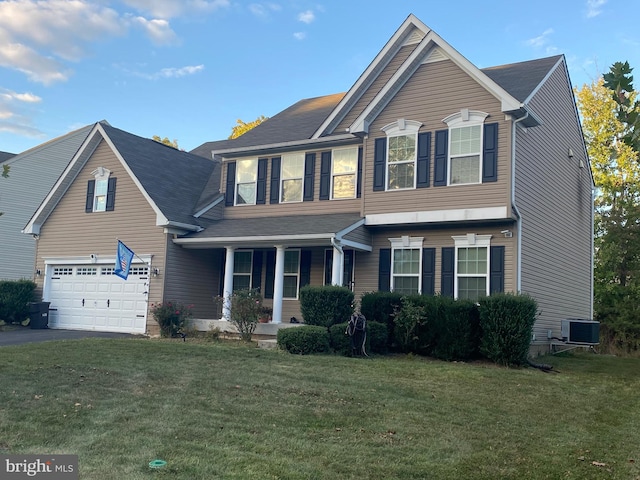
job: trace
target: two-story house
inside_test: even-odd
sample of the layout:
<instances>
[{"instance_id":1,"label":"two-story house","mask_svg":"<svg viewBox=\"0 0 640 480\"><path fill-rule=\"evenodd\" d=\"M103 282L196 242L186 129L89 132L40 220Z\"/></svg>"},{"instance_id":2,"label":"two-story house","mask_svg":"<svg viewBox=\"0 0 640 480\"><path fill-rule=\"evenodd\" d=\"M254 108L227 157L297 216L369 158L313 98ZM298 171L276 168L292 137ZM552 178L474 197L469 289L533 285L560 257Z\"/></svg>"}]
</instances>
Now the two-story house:
<instances>
[{"instance_id":1,"label":"two-story house","mask_svg":"<svg viewBox=\"0 0 640 480\"><path fill-rule=\"evenodd\" d=\"M564 56L557 56L479 70L420 20L410 15L347 92L299 101L237 139L205 143L189 154L167 150L166 156L187 155L179 168L139 160L151 142L112 128L97 126L87 145L78 153L67 193L55 189L24 231L40 230L38 261L47 265L50 284L68 269L70 279L77 273L60 243L72 240L53 234L76 219L82 254L73 259L81 269L91 268L89 252L106 265L113 262L115 234L141 255L139 262L148 266L140 282L149 302L174 299L193 304L197 318L218 318L212 297L241 288L257 288L273 306L273 322L288 322L292 316L300 319L299 290L304 285L336 284L351 287L356 294L379 290L473 298L501 291L528 293L537 299L540 312L533 342L546 343L548 336L559 336L561 319L592 317L592 177ZM119 195L113 212L80 213L77 203L88 209L96 194L86 186L87 180L102 178L117 170ZM137 330L154 331L153 321L140 305L139 326ZM61 219L54 218L73 191L75 206ZM44 300L57 298L44 279ZM120 190L123 176L131 195L122 200ZM191 169L201 169L190 183L184 178ZM99 231L113 233L110 244L103 242ZM96 270L96 290L107 276ZM83 328L105 328L101 320ZM94 231L90 233L83 228L89 217ZM135 144L127 153L122 145ZM228 318L228 304L221 315Z\"/></svg>"}]
</instances>

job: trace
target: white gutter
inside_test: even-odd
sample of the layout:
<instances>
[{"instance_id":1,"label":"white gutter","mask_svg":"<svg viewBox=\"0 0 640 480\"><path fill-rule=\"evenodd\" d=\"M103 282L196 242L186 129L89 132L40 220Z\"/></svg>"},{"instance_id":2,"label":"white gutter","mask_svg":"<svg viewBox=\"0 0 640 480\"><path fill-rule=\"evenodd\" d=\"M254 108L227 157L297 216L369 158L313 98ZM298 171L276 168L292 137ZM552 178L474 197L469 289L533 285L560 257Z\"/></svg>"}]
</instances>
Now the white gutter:
<instances>
[{"instance_id":1,"label":"white gutter","mask_svg":"<svg viewBox=\"0 0 640 480\"><path fill-rule=\"evenodd\" d=\"M515 180L516 158L516 132L518 123L528 118L529 114L527 109L526 115L513 121L512 140L512 160L511 183L511 200L512 206L517 218L517 254L516 261L517 265L516 272L516 293L521 293L521 279L522 257L522 217L516 205L515 192Z\"/></svg>"}]
</instances>

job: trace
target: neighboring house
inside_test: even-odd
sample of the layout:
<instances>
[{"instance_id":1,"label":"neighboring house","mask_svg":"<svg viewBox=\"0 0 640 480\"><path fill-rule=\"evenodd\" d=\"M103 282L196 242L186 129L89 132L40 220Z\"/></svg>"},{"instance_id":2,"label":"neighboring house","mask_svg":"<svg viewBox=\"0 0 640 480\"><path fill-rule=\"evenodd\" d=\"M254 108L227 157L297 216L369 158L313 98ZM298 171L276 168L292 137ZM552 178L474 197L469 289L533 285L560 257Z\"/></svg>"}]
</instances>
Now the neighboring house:
<instances>
[{"instance_id":1,"label":"neighboring house","mask_svg":"<svg viewBox=\"0 0 640 480\"><path fill-rule=\"evenodd\" d=\"M0 243L4 248L0 249L0 280L33 279L35 274L35 240L21 233L23 228L45 197L90 131L90 125L54 139L16 155L0 153L0 162L10 167L9 178L0 178L0 213Z\"/></svg>"},{"instance_id":2,"label":"neighboring house","mask_svg":"<svg viewBox=\"0 0 640 480\"><path fill-rule=\"evenodd\" d=\"M564 56L558 56L479 70L413 15L409 16L347 93L302 100L236 139L205 143L189 154L160 148L147 140L98 124L25 230L39 235L37 264L46 270L43 294L53 305L73 305L80 319L93 297L62 293L93 274L96 291L122 289L131 284L105 274L114 261L116 235L141 256L139 282L149 301L176 300L192 304L197 319L218 319L214 297L239 288L258 288L273 308L274 323L288 322L291 317L300 318L298 291L304 285L336 284L350 286L358 299L362 293L379 290L475 298L495 292L526 292L537 299L540 313L534 329L534 343L548 344L547 336L560 336L561 319L592 317L592 177ZM66 319L58 312L58 327L158 332L143 303L139 304L133 330L125 325L133 312L121 311L122 325L109 324L109 302L104 303L92 321ZM86 198L87 212L95 198L86 182L118 177L117 201L113 211L85 213L79 210ZM147 277L147 267L160 269L157 277ZM228 304L221 314L228 319Z\"/></svg>"}]
</instances>

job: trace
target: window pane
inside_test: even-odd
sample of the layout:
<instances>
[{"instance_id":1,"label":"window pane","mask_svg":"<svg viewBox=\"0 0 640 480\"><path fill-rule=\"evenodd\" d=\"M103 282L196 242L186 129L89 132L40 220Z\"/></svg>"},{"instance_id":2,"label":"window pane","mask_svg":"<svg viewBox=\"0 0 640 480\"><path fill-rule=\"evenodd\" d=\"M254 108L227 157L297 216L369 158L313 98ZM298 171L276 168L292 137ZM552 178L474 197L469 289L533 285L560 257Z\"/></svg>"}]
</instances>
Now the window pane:
<instances>
[{"instance_id":1,"label":"window pane","mask_svg":"<svg viewBox=\"0 0 640 480\"><path fill-rule=\"evenodd\" d=\"M403 295L417 294L419 285L418 281L418 277L394 277L394 291Z\"/></svg>"},{"instance_id":2,"label":"window pane","mask_svg":"<svg viewBox=\"0 0 640 480\"><path fill-rule=\"evenodd\" d=\"M284 273L288 273L297 274L299 265L299 250L292 250L290 251L285 251L284 264Z\"/></svg>"},{"instance_id":3,"label":"window pane","mask_svg":"<svg viewBox=\"0 0 640 480\"><path fill-rule=\"evenodd\" d=\"M458 274L479 274L486 275L488 266L487 261L487 247L471 247L467 248L458 248Z\"/></svg>"},{"instance_id":4,"label":"window pane","mask_svg":"<svg viewBox=\"0 0 640 480\"><path fill-rule=\"evenodd\" d=\"M255 204L256 184L254 183L249 183L245 184L237 184L237 193L236 204L240 205L244 204L248 204L252 205Z\"/></svg>"},{"instance_id":5,"label":"window pane","mask_svg":"<svg viewBox=\"0 0 640 480\"><path fill-rule=\"evenodd\" d=\"M460 277L458 280L458 298L463 299L477 300L479 298L486 295L486 277Z\"/></svg>"},{"instance_id":6,"label":"window pane","mask_svg":"<svg viewBox=\"0 0 640 480\"><path fill-rule=\"evenodd\" d=\"M282 162L282 178L302 178L304 174L304 154L296 154L294 155L288 155L283 157Z\"/></svg>"},{"instance_id":7,"label":"window pane","mask_svg":"<svg viewBox=\"0 0 640 480\"><path fill-rule=\"evenodd\" d=\"M252 273L252 252L235 252L234 257L234 274L239 273Z\"/></svg>"},{"instance_id":8,"label":"window pane","mask_svg":"<svg viewBox=\"0 0 640 480\"><path fill-rule=\"evenodd\" d=\"M249 160L240 160L236 162L236 183L242 183L255 182L257 179L257 159L253 159Z\"/></svg>"},{"instance_id":9,"label":"window pane","mask_svg":"<svg viewBox=\"0 0 640 480\"><path fill-rule=\"evenodd\" d=\"M282 202L293 202L302 201L302 179L296 179L294 180L283 180L282 185Z\"/></svg>"},{"instance_id":10,"label":"window pane","mask_svg":"<svg viewBox=\"0 0 640 480\"><path fill-rule=\"evenodd\" d=\"M245 290L250 288L250 279L251 279L250 275L235 275L234 273L233 282L233 291L241 290Z\"/></svg>"},{"instance_id":11,"label":"window pane","mask_svg":"<svg viewBox=\"0 0 640 480\"><path fill-rule=\"evenodd\" d=\"M338 175L333 177L333 198L355 198L355 177L354 173L349 175Z\"/></svg>"},{"instance_id":12,"label":"window pane","mask_svg":"<svg viewBox=\"0 0 640 480\"><path fill-rule=\"evenodd\" d=\"M414 188L414 163L404 163L402 164L395 164L389 165L388 189L393 189Z\"/></svg>"},{"instance_id":13,"label":"window pane","mask_svg":"<svg viewBox=\"0 0 640 480\"><path fill-rule=\"evenodd\" d=\"M394 249L393 274L420 274L420 251L417 249Z\"/></svg>"},{"instance_id":14,"label":"window pane","mask_svg":"<svg viewBox=\"0 0 640 480\"><path fill-rule=\"evenodd\" d=\"M349 149L333 150L333 175L344 173L356 173L357 163L358 148L351 148Z\"/></svg>"},{"instance_id":15,"label":"window pane","mask_svg":"<svg viewBox=\"0 0 640 480\"><path fill-rule=\"evenodd\" d=\"M450 183L453 184L480 183L480 158L478 154L473 156L459 157L451 158L451 176Z\"/></svg>"},{"instance_id":16,"label":"window pane","mask_svg":"<svg viewBox=\"0 0 640 480\"><path fill-rule=\"evenodd\" d=\"M480 154L481 125L476 125L474 126L457 128L451 129L451 155Z\"/></svg>"},{"instance_id":17,"label":"window pane","mask_svg":"<svg viewBox=\"0 0 640 480\"><path fill-rule=\"evenodd\" d=\"M107 192L108 180L96 180L95 184L94 199L94 211L106 211L106 200Z\"/></svg>"},{"instance_id":18,"label":"window pane","mask_svg":"<svg viewBox=\"0 0 640 480\"><path fill-rule=\"evenodd\" d=\"M415 154L416 138L414 134L409 136L399 136L389 137L388 161L391 163L395 162L410 161L415 161Z\"/></svg>"},{"instance_id":19,"label":"window pane","mask_svg":"<svg viewBox=\"0 0 640 480\"><path fill-rule=\"evenodd\" d=\"M297 284L298 276L288 276L284 275L283 292L283 298L297 298Z\"/></svg>"}]
</instances>

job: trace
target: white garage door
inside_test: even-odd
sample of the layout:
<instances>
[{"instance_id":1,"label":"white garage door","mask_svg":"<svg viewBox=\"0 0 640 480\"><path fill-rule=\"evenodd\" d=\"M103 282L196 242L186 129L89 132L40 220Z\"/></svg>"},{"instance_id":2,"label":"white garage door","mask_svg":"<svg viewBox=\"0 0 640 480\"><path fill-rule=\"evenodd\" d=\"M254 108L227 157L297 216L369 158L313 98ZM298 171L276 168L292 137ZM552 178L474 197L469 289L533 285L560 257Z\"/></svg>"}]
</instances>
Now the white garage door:
<instances>
[{"instance_id":1,"label":"white garage door","mask_svg":"<svg viewBox=\"0 0 640 480\"><path fill-rule=\"evenodd\" d=\"M112 265L94 265L58 265L48 268L51 273L49 293L50 308L48 325L53 328L134 333L145 333L147 305L149 270L147 266L132 266L127 281L113 274L114 269Z\"/></svg>"}]
</instances>

